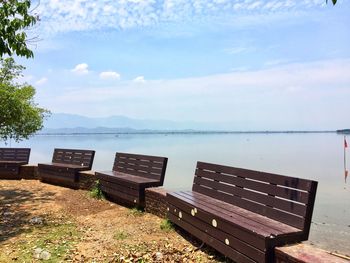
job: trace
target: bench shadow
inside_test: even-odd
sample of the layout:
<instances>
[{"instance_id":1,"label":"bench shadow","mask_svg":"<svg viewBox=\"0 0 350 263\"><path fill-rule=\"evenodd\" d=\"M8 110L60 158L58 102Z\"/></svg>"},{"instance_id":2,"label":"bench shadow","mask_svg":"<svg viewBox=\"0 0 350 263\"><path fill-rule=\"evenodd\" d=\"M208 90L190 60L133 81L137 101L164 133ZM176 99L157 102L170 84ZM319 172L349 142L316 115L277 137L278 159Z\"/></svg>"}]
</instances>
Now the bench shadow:
<instances>
[{"instance_id":1,"label":"bench shadow","mask_svg":"<svg viewBox=\"0 0 350 263\"><path fill-rule=\"evenodd\" d=\"M39 202L44 203L50 202L55 199L56 194L52 192L36 193L26 190L14 187L9 189L0 189L0 244L5 241L22 233L29 229L30 225L31 225L30 220L33 216L32 212L41 210L32 204Z\"/></svg>"},{"instance_id":2,"label":"bench shadow","mask_svg":"<svg viewBox=\"0 0 350 263\"><path fill-rule=\"evenodd\" d=\"M179 227L179 226L173 224L173 226L176 232L180 235L195 247L196 247L196 250L199 250L212 257L211 258L211 259L219 262L231 263L235 263L235 262L219 253L214 249L207 245L197 238Z\"/></svg>"}]
</instances>

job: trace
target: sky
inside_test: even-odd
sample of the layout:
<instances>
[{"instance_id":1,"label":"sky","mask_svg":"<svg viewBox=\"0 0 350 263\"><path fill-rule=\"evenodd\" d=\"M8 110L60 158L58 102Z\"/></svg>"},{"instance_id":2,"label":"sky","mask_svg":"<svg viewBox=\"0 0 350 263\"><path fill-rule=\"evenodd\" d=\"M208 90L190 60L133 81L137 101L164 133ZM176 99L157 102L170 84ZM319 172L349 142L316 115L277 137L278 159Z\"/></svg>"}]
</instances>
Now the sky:
<instances>
[{"instance_id":1,"label":"sky","mask_svg":"<svg viewBox=\"0 0 350 263\"><path fill-rule=\"evenodd\" d=\"M37 39L29 45L34 52L34 59L18 58L18 62L27 67L23 79L37 89L36 102L55 113L69 113L92 117L119 115L140 119L207 122L214 123L225 123L228 128L234 130L304 130L350 128L350 0L338 0L336 7L324 0L115 0L42 0L38 3L32 2L33 12L39 14L41 21L26 33Z\"/></svg>"}]
</instances>

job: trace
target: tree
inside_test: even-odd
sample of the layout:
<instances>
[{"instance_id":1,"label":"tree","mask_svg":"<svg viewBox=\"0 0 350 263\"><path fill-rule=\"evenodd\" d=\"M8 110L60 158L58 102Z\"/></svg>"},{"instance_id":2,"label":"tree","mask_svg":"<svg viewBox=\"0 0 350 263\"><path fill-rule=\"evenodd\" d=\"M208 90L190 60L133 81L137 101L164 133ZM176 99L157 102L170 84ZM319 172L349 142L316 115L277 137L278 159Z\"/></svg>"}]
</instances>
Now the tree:
<instances>
[{"instance_id":1,"label":"tree","mask_svg":"<svg viewBox=\"0 0 350 263\"><path fill-rule=\"evenodd\" d=\"M0 58L0 66L1 64L0 73L0 139L5 141L13 139L17 141L28 138L43 127L43 121L50 113L48 110L38 107L36 103L34 102L35 88L26 83L22 84L16 83L16 79L22 75L22 71L26 68L16 64L12 57L4 59Z\"/></svg>"},{"instance_id":2,"label":"tree","mask_svg":"<svg viewBox=\"0 0 350 263\"><path fill-rule=\"evenodd\" d=\"M27 43L28 40L27 35L24 31L26 29L30 26L32 26L39 20L38 16L32 15L30 13L30 8L31 4L30 0L0 0L0 57L6 54L10 56L14 53L18 56L24 56L27 58L33 57L33 52L28 48Z\"/></svg>"}]
</instances>

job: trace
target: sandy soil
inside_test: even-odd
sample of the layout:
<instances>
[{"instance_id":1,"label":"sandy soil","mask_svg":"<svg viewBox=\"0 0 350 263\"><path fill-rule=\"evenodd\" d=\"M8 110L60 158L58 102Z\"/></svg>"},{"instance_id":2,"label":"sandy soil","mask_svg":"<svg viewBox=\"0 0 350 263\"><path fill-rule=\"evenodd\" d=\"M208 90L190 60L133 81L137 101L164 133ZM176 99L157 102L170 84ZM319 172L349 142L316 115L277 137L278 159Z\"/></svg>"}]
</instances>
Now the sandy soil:
<instances>
[{"instance_id":1,"label":"sandy soil","mask_svg":"<svg viewBox=\"0 0 350 263\"><path fill-rule=\"evenodd\" d=\"M165 221L154 215L117 205L105 200L97 200L90 197L88 192L79 190L73 190L29 180L13 181L1 180L0 188L0 262L38 262L42 260L36 258L34 250L39 247L51 253L50 262L219 262L225 260L206 247L199 249L200 244L177 229L164 230L159 227Z\"/></svg>"}]
</instances>

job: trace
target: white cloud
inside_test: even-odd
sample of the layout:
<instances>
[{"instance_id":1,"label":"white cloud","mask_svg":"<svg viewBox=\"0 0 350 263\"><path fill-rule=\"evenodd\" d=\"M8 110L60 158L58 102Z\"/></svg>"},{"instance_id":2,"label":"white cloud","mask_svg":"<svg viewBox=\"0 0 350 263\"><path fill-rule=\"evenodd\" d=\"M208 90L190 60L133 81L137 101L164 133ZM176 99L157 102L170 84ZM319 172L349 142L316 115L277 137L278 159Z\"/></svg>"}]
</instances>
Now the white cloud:
<instances>
[{"instance_id":1,"label":"white cloud","mask_svg":"<svg viewBox=\"0 0 350 263\"><path fill-rule=\"evenodd\" d=\"M133 82L138 83L145 83L146 82L144 76L140 76L136 77L133 81Z\"/></svg>"},{"instance_id":2,"label":"white cloud","mask_svg":"<svg viewBox=\"0 0 350 263\"><path fill-rule=\"evenodd\" d=\"M35 82L35 86L36 85L40 86L45 84L46 82L47 84L48 79L45 77L43 77L41 78Z\"/></svg>"},{"instance_id":3,"label":"white cloud","mask_svg":"<svg viewBox=\"0 0 350 263\"><path fill-rule=\"evenodd\" d=\"M77 64L74 69L71 70L71 72L81 75L90 73L89 72L88 67L88 64L84 63L80 63L82 64Z\"/></svg>"},{"instance_id":4,"label":"white cloud","mask_svg":"<svg viewBox=\"0 0 350 263\"><path fill-rule=\"evenodd\" d=\"M120 79L120 74L116 72L112 71L107 71L105 72L101 72L99 75L100 78L105 80L109 79L118 80Z\"/></svg>"},{"instance_id":5,"label":"white cloud","mask_svg":"<svg viewBox=\"0 0 350 263\"><path fill-rule=\"evenodd\" d=\"M201 21L203 18L224 17L227 15L236 16L242 14L237 12L249 13L252 17L261 14L299 10L304 10L309 8L322 7L324 4L324 0L273 0L237 0L233 1L223 0L190 0L186 1L182 0L122 0L118 1L112 0L97 1L89 0L82 0L78 1L70 0L43 0L38 9L42 22L41 29L48 33L54 34L59 32L80 31L104 29L108 28L119 29L148 26L175 21L192 21L198 17Z\"/></svg>"},{"instance_id":6,"label":"white cloud","mask_svg":"<svg viewBox=\"0 0 350 263\"><path fill-rule=\"evenodd\" d=\"M112 86L106 86L92 87L85 84L70 90L45 103L50 104L55 111L63 111L68 105L72 113L95 116L99 115L108 115L112 112L129 116L136 116L140 118L150 118L180 120L184 118L200 121L219 121L237 123L251 123L251 126L232 126L233 129L246 129L250 127L254 129L296 129L300 128L311 129L334 129L342 125L350 109L350 105L347 100L350 96L350 59L319 61L309 63L298 63L278 65L274 67L193 78L161 80L148 80L142 86L132 81L119 82Z\"/></svg>"}]
</instances>

